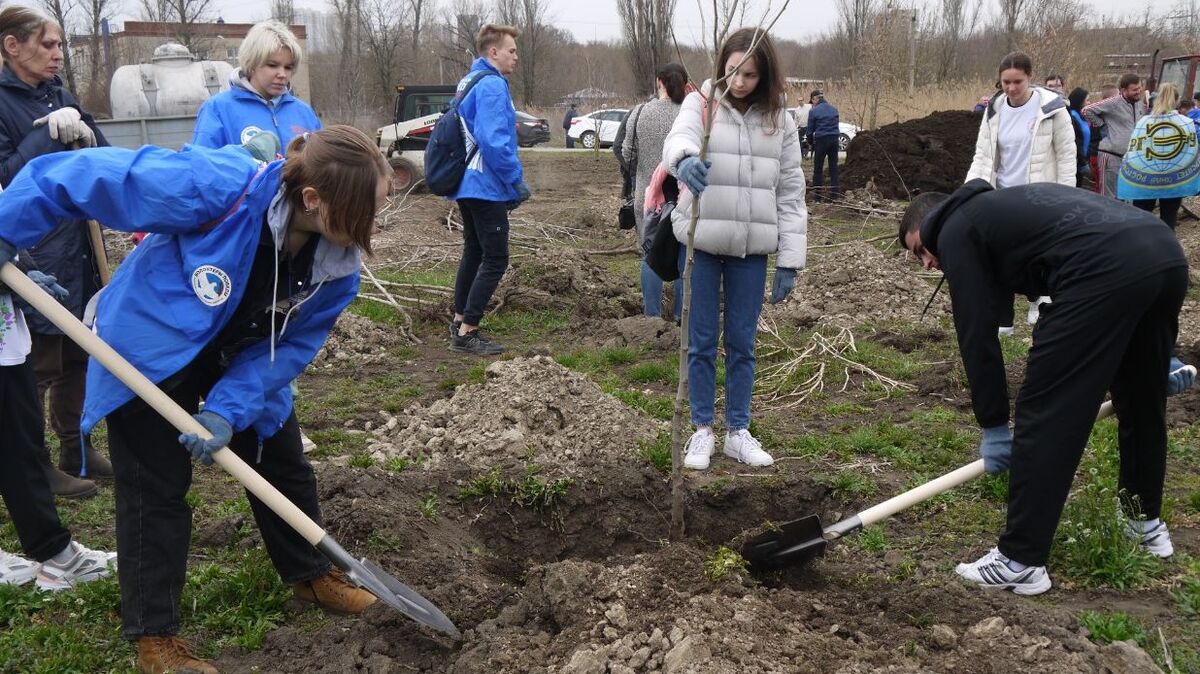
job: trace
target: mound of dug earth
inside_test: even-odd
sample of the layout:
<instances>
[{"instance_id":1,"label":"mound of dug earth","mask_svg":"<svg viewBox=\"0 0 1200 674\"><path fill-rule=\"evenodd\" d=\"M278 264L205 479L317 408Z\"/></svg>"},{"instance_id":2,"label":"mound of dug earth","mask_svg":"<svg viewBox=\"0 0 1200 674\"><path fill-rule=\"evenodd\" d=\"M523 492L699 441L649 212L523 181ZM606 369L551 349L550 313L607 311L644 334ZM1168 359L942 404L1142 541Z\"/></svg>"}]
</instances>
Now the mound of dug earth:
<instances>
[{"instance_id":1,"label":"mound of dug earth","mask_svg":"<svg viewBox=\"0 0 1200 674\"><path fill-rule=\"evenodd\" d=\"M426 407L415 405L377 431L368 449L379 461L401 456L432 468L447 462L486 470L530 461L569 474L582 459L610 458L619 461L634 458L639 442L653 440L660 426L602 391L590 378L565 368L545 355L494 362L486 370L484 384L461 384L451 398L439 400Z\"/></svg>"},{"instance_id":2,"label":"mound of dug earth","mask_svg":"<svg viewBox=\"0 0 1200 674\"><path fill-rule=\"evenodd\" d=\"M323 367L344 366L350 363L375 363L387 359L389 350L409 342L396 330L365 317L347 311L340 315L326 342L313 361L312 367Z\"/></svg>"},{"instance_id":3,"label":"mound of dug earth","mask_svg":"<svg viewBox=\"0 0 1200 674\"><path fill-rule=\"evenodd\" d=\"M510 270L503 279L495 294L497 305L504 307L517 307L527 309L569 309L584 318L621 318L641 312L642 302L639 290L634 281L615 275L580 251L565 249L544 249L531 256L514 259Z\"/></svg>"},{"instance_id":4,"label":"mound of dug earth","mask_svg":"<svg viewBox=\"0 0 1200 674\"><path fill-rule=\"evenodd\" d=\"M846 162L840 177L842 188L848 190L866 187L870 182L884 198L905 199L918 193L932 191L951 192L963 182L971 163L980 122L981 114L967 111L941 111L923 118L884 126L874 131L864 131L857 134L848 147Z\"/></svg>"}]
</instances>

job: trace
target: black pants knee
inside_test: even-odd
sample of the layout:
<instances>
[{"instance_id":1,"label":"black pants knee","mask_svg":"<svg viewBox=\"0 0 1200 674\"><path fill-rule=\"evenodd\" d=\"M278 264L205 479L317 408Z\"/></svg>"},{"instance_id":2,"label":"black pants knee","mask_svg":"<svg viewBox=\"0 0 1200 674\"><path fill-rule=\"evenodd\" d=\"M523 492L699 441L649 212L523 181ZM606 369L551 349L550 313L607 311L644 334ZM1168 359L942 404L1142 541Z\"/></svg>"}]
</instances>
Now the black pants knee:
<instances>
[{"instance_id":1,"label":"black pants knee","mask_svg":"<svg viewBox=\"0 0 1200 674\"><path fill-rule=\"evenodd\" d=\"M1035 329L1025 379L1015 405L1014 437L1007 520L999 545L1002 554L1027 565L1044 565L1078 464L1106 391L1111 391L1119 425L1120 485L1129 514L1148 519L1160 515L1166 461L1166 376L1171 350L1178 332L1178 315L1187 287L1187 268L1168 269L1111 292L1079 298L1067 290L1042 307L1042 315Z\"/></svg>"},{"instance_id":2,"label":"black pants knee","mask_svg":"<svg viewBox=\"0 0 1200 674\"><path fill-rule=\"evenodd\" d=\"M179 630L179 600L184 585L191 532L191 509L184 499L192 481L192 458L178 442L179 432L144 403L135 399L107 416L110 448L114 470L117 518L116 522L123 633L126 638L177 634ZM314 472L302 452L297 420L293 413L278 433L263 442L260 462L258 435L251 429L234 434L229 447L317 523L321 522ZM247 495L265 546L281 578L290 584L321 576L331 568L329 562L300 536L252 495ZM210 363L198 360L168 380L167 392L173 400L191 414L197 411L200 399L222 373Z\"/></svg>"},{"instance_id":3,"label":"black pants knee","mask_svg":"<svg viewBox=\"0 0 1200 674\"><path fill-rule=\"evenodd\" d=\"M509 258L509 230L508 213L505 203L472 199L460 199L458 203L463 223L464 246L455 284L455 312L463 314L465 324L479 325L494 292L508 266Z\"/></svg>"},{"instance_id":4,"label":"black pants knee","mask_svg":"<svg viewBox=\"0 0 1200 674\"><path fill-rule=\"evenodd\" d=\"M31 365L27 362L18 365L0 366L0 454L3 466L0 470L0 494L13 522L24 553L38 562L43 562L64 549L70 541L71 535L61 524L47 479L38 457L42 447L44 428L42 412L38 403L36 381Z\"/></svg>"},{"instance_id":5,"label":"black pants knee","mask_svg":"<svg viewBox=\"0 0 1200 674\"><path fill-rule=\"evenodd\" d=\"M824 193L823 187L824 181L823 170L825 161L828 160L829 166L830 187L827 195L835 199L839 196L838 165L838 150L839 136L824 136L814 138L814 147L813 152L814 156L813 185L814 191L819 195Z\"/></svg>"},{"instance_id":6,"label":"black pants knee","mask_svg":"<svg viewBox=\"0 0 1200 674\"><path fill-rule=\"evenodd\" d=\"M1178 215L1182 202L1182 198L1166 198L1162 199L1133 200L1133 205L1140 209L1151 213L1157 203L1160 217L1173 231L1176 229Z\"/></svg>"}]
</instances>

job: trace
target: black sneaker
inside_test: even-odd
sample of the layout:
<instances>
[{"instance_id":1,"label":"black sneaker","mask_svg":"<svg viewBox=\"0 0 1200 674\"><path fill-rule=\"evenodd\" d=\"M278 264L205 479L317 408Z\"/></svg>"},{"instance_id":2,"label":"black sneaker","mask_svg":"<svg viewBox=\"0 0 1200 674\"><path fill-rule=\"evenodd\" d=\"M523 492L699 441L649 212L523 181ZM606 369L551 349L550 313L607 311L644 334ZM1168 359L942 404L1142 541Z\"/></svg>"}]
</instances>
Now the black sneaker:
<instances>
[{"instance_id":1,"label":"black sneaker","mask_svg":"<svg viewBox=\"0 0 1200 674\"><path fill-rule=\"evenodd\" d=\"M466 353L480 355L497 355L504 352L504 347L493 341L481 335L479 330L475 329L464 335L455 335L451 341L450 350L461 353Z\"/></svg>"}]
</instances>

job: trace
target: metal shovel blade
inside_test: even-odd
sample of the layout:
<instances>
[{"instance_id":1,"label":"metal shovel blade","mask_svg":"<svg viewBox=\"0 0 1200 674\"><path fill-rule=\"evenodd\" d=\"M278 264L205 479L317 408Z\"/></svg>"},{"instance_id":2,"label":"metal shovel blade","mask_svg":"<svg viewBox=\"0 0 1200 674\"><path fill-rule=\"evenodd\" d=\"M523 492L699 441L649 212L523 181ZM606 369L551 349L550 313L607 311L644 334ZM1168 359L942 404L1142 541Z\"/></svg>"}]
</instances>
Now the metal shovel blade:
<instances>
[{"instance_id":1,"label":"metal shovel blade","mask_svg":"<svg viewBox=\"0 0 1200 674\"><path fill-rule=\"evenodd\" d=\"M422 596L365 558L357 561L327 534L316 547L348 575L351 581L374 595L382 601L416 622L448 635L457 640L461 639L460 633L446 615Z\"/></svg>"},{"instance_id":2,"label":"metal shovel blade","mask_svg":"<svg viewBox=\"0 0 1200 674\"><path fill-rule=\"evenodd\" d=\"M827 544L822 526L818 516L812 515L803 518L784 523L777 528L763 533L749 540L743 547L741 554L755 571L774 570L805 563L823 554Z\"/></svg>"}]
</instances>

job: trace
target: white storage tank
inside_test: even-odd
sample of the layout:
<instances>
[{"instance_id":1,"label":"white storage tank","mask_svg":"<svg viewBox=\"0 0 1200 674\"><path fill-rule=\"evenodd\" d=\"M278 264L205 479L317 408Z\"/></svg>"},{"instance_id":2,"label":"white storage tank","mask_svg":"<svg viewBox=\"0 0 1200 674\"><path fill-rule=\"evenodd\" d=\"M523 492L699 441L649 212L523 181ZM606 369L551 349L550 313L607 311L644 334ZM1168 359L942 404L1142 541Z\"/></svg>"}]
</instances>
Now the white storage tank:
<instances>
[{"instance_id":1,"label":"white storage tank","mask_svg":"<svg viewBox=\"0 0 1200 674\"><path fill-rule=\"evenodd\" d=\"M224 61L197 61L184 45L171 42L157 47L150 63L122 66L115 71L110 85L110 99L114 119L195 115L204 101L229 87L229 77L233 67Z\"/></svg>"}]
</instances>

